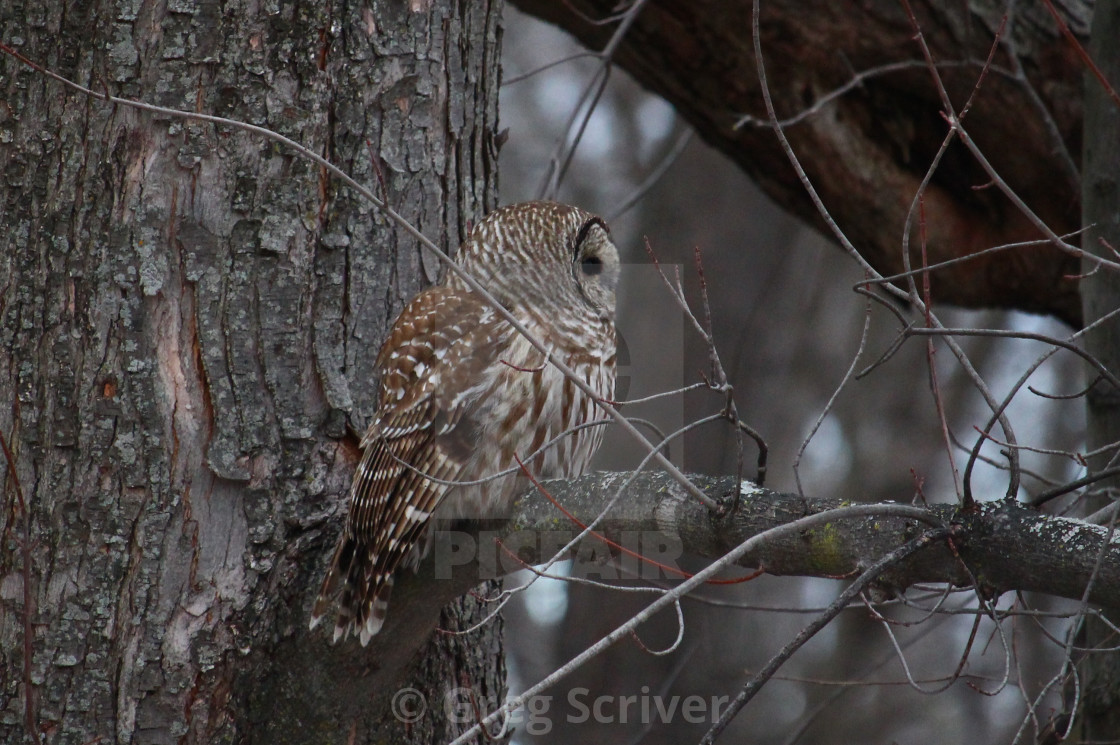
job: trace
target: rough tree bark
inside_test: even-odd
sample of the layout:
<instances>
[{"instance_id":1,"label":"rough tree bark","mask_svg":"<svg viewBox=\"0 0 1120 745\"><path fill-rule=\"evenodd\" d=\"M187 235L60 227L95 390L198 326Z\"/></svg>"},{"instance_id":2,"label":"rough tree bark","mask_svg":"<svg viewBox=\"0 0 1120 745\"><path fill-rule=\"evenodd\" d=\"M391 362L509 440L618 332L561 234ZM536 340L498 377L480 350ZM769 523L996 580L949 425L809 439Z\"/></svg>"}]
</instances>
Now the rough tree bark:
<instances>
[{"instance_id":1,"label":"rough tree bark","mask_svg":"<svg viewBox=\"0 0 1120 745\"><path fill-rule=\"evenodd\" d=\"M30 513L22 511L5 464L0 594L0 742L27 742L24 700L31 695L38 729L50 743L122 742L163 743L353 741L430 742L458 731L438 710L411 728L393 719L384 698L391 686L375 672L386 650L327 645L324 634L307 634L307 610L341 523L339 510L357 457L356 438L374 402L373 362L385 329L404 302L440 269L373 210L297 155L244 132L114 107L78 94L0 54L0 427L11 443ZM321 153L367 184L380 184L389 203L442 246L456 246L469 223L495 205L499 2L363 3L0 3L0 41L83 85L156 104L223 115L274 129ZM504 684L499 622L466 637L442 637L413 661L409 680L424 691L469 682L500 697ZM483 617L470 599L443 619L450 627Z\"/></svg>"},{"instance_id":2,"label":"rough tree bark","mask_svg":"<svg viewBox=\"0 0 1120 745\"><path fill-rule=\"evenodd\" d=\"M786 128L787 137L834 218L867 260L886 276L903 271L901 240L907 210L947 129L940 102L903 5L895 0L860 2L762 0L760 29L770 89L779 118L795 117L863 72L881 70L812 115ZM706 141L732 158L779 204L817 226L824 225L767 124L751 37L751 0L651 0L645 3L614 54L614 61L653 92L666 98ZM980 95L964 123L1009 186L1059 235L1078 229L1080 188L1076 162L1081 148L1081 62L1040 2L1016 3ZM1079 273L1077 259L1045 245L987 255L932 274L934 301L976 307L1005 307L1053 314L1073 325L1080 324L1081 307L1074 275ZM958 142L952 145L924 196L930 264L1001 244L1041 238L1040 234L997 189L984 187L992 180ZM913 8L956 107L962 107L977 81L1007 7L1003 1L975 0L965 4L912 0ZM591 49L602 49L617 25L590 22L620 13L616 0L514 0L515 6L567 30ZM1093 4L1082 1L1057 3L1075 34L1086 39ZM921 266L915 239L910 260ZM754 121L736 127L745 115ZM884 65L905 66L882 72Z\"/></svg>"}]
</instances>

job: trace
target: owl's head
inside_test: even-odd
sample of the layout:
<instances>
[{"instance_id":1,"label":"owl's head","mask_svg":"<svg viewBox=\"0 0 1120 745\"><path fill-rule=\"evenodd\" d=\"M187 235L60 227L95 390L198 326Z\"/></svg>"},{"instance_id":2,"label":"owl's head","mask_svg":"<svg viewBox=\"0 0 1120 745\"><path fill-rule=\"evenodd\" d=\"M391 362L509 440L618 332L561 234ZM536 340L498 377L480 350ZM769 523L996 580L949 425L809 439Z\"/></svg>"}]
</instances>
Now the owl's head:
<instances>
[{"instance_id":1,"label":"owl's head","mask_svg":"<svg viewBox=\"0 0 1120 745\"><path fill-rule=\"evenodd\" d=\"M580 308L606 320L613 319L620 271L619 254L602 219L579 208L553 202L527 202L501 208L491 213L475 226L456 257L456 261L508 308L526 304L540 312L569 312Z\"/></svg>"}]
</instances>

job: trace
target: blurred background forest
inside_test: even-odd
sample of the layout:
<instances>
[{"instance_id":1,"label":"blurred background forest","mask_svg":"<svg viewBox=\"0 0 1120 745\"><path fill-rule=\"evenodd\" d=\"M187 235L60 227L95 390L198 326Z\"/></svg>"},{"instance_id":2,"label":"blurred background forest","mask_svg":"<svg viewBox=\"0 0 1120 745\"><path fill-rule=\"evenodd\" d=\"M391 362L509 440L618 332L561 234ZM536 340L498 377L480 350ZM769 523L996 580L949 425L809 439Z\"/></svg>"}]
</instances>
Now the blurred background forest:
<instances>
[{"instance_id":1,"label":"blurred background forest","mask_svg":"<svg viewBox=\"0 0 1120 745\"><path fill-rule=\"evenodd\" d=\"M956 490L930 387L926 342L912 338L887 363L846 386L806 447L806 439L856 356L865 321L871 330L857 370L875 361L898 335L897 319L852 291L863 271L830 241L772 204L736 166L695 137L669 106L614 68L555 196L605 215L630 271L624 280L618 325L629 355L628 398L695 383L709 366L704 341L686 324L650 267L645 242L661 264L680 268L690 297L701 314L694 249L702 256L717 347L735 390L740 414L770 445L768 487L796 492L795 463L805 495L865 501L953 501ZM1067 620L1023 615L1004 625L1017 654L1008 658L989 621L982 622L961 679L938 695L964 655L974 615L945 613L909 630L905 625L926 613L896 605L883 612L904 623L893 628L916 685L910 685L889 636L864 606L849 609L796 656L733 723L727 742L1012 742L1038 694L1062 668ZM842 589L839 582L765 576L747 584L715 587L685 602L685 641L670 655L654 657L634 642L621 644L575 673L554 697L549 734L516 733L515 742L682 742L699 738L707 724L566 724L564 692L584 685L595 695L727 695L739 686ZM506 7L500 125L509 132L501 153L500 190L502 204L537 198L558 145L572 144L566 125L600 63L562 31ZM649 597L543 579L507 611L511 693L540 679L645 605ZM1084 407L1082 400L1056 401L1023 392L1009 409L1022 441L1073 452L1083 445ZM936 342L934 363L951 431L970 447L987 408L947 351ZM970 357L995 390L1006 390L1041 351L1035 342L1008 339L960 339ZM670 455L687 470L715 474L736 473L738 456L733 433L724 422L692 430ZM1007 328L1065 337L1070 330L1052 318L1000 311L937 309L948 325ZM625 410L670 431L719 409L719 397L703 391ZM1085 383L1072 355L1057 355L1030 379L1034 388L1053 395L1078 391ZM1068 480L1080 473L1072 459L1025 453L1024 468L1049 479ZM633 467L641 454L623 437L608 437L596 467L615 470ZM641 643L653 650L671 644L677 633L676 618L669 613L642 628ZM1007 488L1006 472L982 465L972 479L979 499L999 499ZM1061 611L1061 600L1025 598L1038 611ZM1052 693L1036 711L1043 723L1059 703ZM753 479L755 450L747 443L743 475ZM609 567L575 569L580 576L614 576ZM975 599L966 592L945 607L964 607ZM1041 481L1027 478L1021 495L1040 488ZM987 445L983 454L999 460L998 447ZM953 453L958 470L967 454Z\"/></svg>"}]
</instances>

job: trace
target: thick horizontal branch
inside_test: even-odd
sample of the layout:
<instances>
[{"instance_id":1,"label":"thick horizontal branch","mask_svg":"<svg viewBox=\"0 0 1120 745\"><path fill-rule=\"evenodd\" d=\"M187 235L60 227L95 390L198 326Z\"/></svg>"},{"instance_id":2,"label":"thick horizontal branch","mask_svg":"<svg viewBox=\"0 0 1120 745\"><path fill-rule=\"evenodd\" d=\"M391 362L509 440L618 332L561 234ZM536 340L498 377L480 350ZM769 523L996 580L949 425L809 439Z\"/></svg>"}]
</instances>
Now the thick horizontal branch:
<instances>
[{"instance_id":1,"label":"thick horizontal branch","mask_svg":"<svg viewBox=\"0 0 1120 745\"><path fill-rule=\"evenodd\" d=\"M528 564L544 563L614 500L613 506L596 528L606 538L631 549L652 547L658 561L667 565L680 555L718 559L747 539L806 516L852 505L852 516L835 519L823 527L767 540L760 550L743 555L740 565L761 568L772 574L838 578L855 575L932 525L952 527L952 544L933 544L882 574L877 586L894 593L920 582L970 586L975 578L988 596L1019 589L1079 600L1089 586L1088 600L1106 606L1120 606L1120 538L1109 539L1107 529L1075 520L1045 515L1005 500L981 504L975 513L961 514L952 504L917 508L901 504L865 505L837 499L806 499L765 489L731 478L693 477L694 482L712 498L728 506L739 496L737 505L722 515L712 514L665 473L596 473L574 480L543 483L555 503L534 490L521 498L508 522L441 532L418 573L400 572L384 628L364 652L352 641L329 646L329 633L318 632L323 643L296 644L312 666L337 671L351 668L375 691L393 691L393 683L438 623L440 608L481 582ZM599 558L619 553L591 536L576 550ZM619 562L640 568L643 578L651 575L630 555ZM309 608L314 588L308 588L306 603Z\"/></svg>"},{"instance_id":2,"label":"thick horizontal branch","mask_svg":"<svg viewBox=\"0 0 1120 745\"><path fill-rule=\"evenodd\" d=\"M881 583L898 592L917 583L945 583L966 587L976 578L984 592L1029 591L1080 600L1088 586L1090 602L1113 607L1120 605L1120 534L1109 540L1108 529L1076 520L1043 514L1008 500L981 503L974 514L961 514L954 505L935 505L913 510L924 517L856 517L831 523L827 528L767 542L764 549L744 556L741 565L762 567L770 574L827 577L852 576L935 522L953 527L953 545L932 546L885 574ZM626 544L628 535L656 532L679 543L685 554L715 559L754 535L805 516L853 504L836 498L812 499L771 491L743 481L737 508L720 518L690 499L659 472L638 475L597 529L611 540ZM569 481L546 482L545 486L553 497L583 523L594 519L631 474L600 474ZM513 521L516 529L543 533L576 529L549 501L530 494L519 503ZM693 476L693 480L709 495L729 504L740 487L736 479Z\"/></svg>"}]
</instances>

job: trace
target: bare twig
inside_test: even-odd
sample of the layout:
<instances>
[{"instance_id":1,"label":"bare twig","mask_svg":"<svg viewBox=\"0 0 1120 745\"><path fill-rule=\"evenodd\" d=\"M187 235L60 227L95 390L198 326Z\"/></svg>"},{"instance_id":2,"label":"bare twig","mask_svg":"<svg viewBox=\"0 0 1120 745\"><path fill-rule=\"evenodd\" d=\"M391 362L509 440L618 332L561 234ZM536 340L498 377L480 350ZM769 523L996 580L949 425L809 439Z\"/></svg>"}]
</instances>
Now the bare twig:
<instances>
[{"instance_id":1,"label":"bare twig","mask_svg":"<svg viewBox=\"0 0 1120 745\"><path fill-rule=\"evenodd\" d=\"M1101 363L1097 358L1081 349L1073 343L1050 336L1031 332L996 329L960 328L945 327L935 328L924 328L912 327L905 330L905 334L920 336L940 336L993 337L1030 340L1053 345L1074 353L1090 364L1109 383L1120 390L1120 378ZM1109 316L1120 313L1120 308L1111 312Z\"/></svg>"},{"instance_id":2,"label":"bare twig","mask_svg":"<svg viewBox=\"0 0 1120 745\"><path fill-rule=\"evenodd\" d=\"M1079 192L1081 182L1079 169L1067 146L1052 113L1044 103L1036 88L1028 78L1018 52L1013 28L1018 4L1017 0L1011 0L1008 5L1007 14L1010 19L1011 31L1003 36L1003 43L1007 51L1007 56L1010 60L1012 77L1018 82L1037 111L1048 136L1051 150L1056 153L1064 170L1068 185L1074 193Z\"/></svg>"},{"instance_id":3,"label":"bare twig","mask_svg":"<svg viewBox=\"0 0 1120 745\"><path fill-rule=\"evenodd\" d=\"M603 50L596 54L601 64L585 88L578 102L574 107L562 134L559 138L549 159L549 166L538 190L538 198L549 198L553 197L569 166L596 105L604 90L611 70L613 56L648 0L634 0L633 4L621 15L621 22ZM572 141L568 146L569 137Z\"/></svg>"},{"instance_id":4,"label":"bare twig","mask_svg":"<svg viewBox=\"0 0 1120 745\"><path fill-rule=\"evenodd\" d=\"M914 553L950 535L949 528L937 528L926 532L884 556L863 572L857 580L847 587L830 607L805 627L751 679L721 713L720 717L700 741L701 745L711 745L743 707L750 701L786 660L826 625L845 607L856 598L885 571Z\"/></svg>"},{"instance_id":5,"label":"bare twig","mask_svg":"<svg viewBox=\"0 0 1120 745\"><path fill-rule=\"evenodd\" d=\"M642 199L651 188L656 185L674 163L692 139L693 130L689 128L684 130L678 137L672 146L659 163L633 191L606 218L608 222L613 222L619 217L623 215Z\"/></svg>"},{"instance_id":6,"label":"bare twig","mask_svg":"<svg viewBox=\"0 0 1120 745\"><path fill-rule=\"evenodd\" d=\"M502 80L501 87L503 88L523 81L548 70L575 60L590 57L599 57L598 53L588 51L584 51L566 56L564 58L541 65L525 73L508 77Z\"/></svg>"},{"instance_id":7,"label":"bare twig","mask_svg":"<svg viewBox=\"0 0 1120 745\"><path fill-rule=\"evenodd\" d=\"M894 283L902 279L926 274L942 269L972 261L985 256L1014 249L1025 248L1052 244L1049 239L1032 240L1008 243L990 247L967 254L938 262L925 266L891 275L860 281L859 286L889 283ZM1075 256L1080 259L1092 262L1098 258L1095 254L1070 246L1066 253ZM1082 228L1060 236L1064 240L1083 234L1088 228Z\"/></svg>"},{"instance_id":8,"label":"bare twig","mask_svg":"<svg viewBox=\"0 0 1120 745\"><path fill-rule=\"evenodd\" d=\"M847 385L854 377L856 366L864 353L869 335L871 320L871 298L866 303L863 326L861 332L857 349L847 370L823 408L822 408L809 432L802 441L799 447L793 463L793 470L798 493L804 497L804 492L800 475L800 467L801 461L812 439L818 431L824 420L831 411L836 400Z\"/></svg>"},{"instance_id":9,"label":"bare twig","mask_svg":"<svg viewBox=\"0 0 1120 745\"><path fill-rule=\"evenodd\" d=\"M1112 467L1086 476L1058 487L1045 491L1033 497L1029 503L1034 507L1039 507L1052 500L1081 488L1097 482L1120 474L1120 467Z\"/></svg>"},{"instance_id":10,"label":"bare twig","mask_svg":"<svg viewBox=\"0 0 1120 745\"><path fill-rule=\"evenodd\" d=\"M1044 4L1054 19L1063 35L1074 49L1084 64L1092 73L1116 105L1120 108L1120 95L1114 88L1089 54L1074 35L1065 21L1054 6L1052 0L1043 0Z\"/></svg>"},{"instance_id":11,"label":"bare twig","mask_svg":"<svg viewBox=\"0 0 1120 745\"><path fill-rule=\"evenodd\" d=\"M748 553L757 549L768 541L791 535L840 519L873 516L907 517L938 528L942 527L924 510L900 504L879 504L875 505L853 505L810 515L771 529L750 538L687 580L663 594L652 603L575 657L517 696L511 698L501 707L455 739L450 745L463 745L473 739L481 729L521 706L565 678L623 638L628 638L631 632L658 612L704 583Z\"/></svg>"},{"instance_id":12,"label":"bare twig","mask_svg":"<svg viewBox=\"0 0 1120 745\"><path fill-rule=\"evenodd\" d=\"M816 114L828 104L854 89L862 87L865 80L884 76L890 73L926 67L926 63L921 60L906 60L900 62L890 63L857 72L844 84L815 99L812 105L793 116L778 121L781 127L786 128L797 124ZM739 129L748 126L760 128L773 126L768 119L745 114L736 121L734 128ZM939 67L950 68L957 68L969 66L980 66L976 61L965 61L955 62L938 62Z\"/></svg>"}]
</instances>

